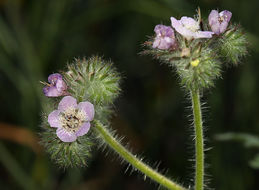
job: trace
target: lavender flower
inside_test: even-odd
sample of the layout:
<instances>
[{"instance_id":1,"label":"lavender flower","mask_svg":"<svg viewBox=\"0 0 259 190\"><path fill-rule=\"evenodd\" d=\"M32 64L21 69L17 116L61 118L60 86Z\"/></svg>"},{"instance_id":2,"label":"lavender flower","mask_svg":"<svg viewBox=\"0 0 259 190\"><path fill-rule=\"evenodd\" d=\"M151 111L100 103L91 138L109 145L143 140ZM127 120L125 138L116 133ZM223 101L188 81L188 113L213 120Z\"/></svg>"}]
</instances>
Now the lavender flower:
<instances>
[{"instance_id":1,"label":"lavender flower","mask_svg":"<svg viewBox=\"0 0 259 190\"><path fill-rule=\"evenodd\" d=\"M225 32L227 28L229 22L232 16L232 13L229 11L225 10L219 13L218 12L217 10L212 10L209 16L208 21L209 19L209 24L213 32L218 35Z\"/></svg>"},{"instance_id":2,"label":"lavender flower","mask_svg":"<svg viewBox=\"0 0 259 190\"><path fill-rule=\"evenodd\" d=\"M163 25L156 25L155 29L154 30L156 34L156 37L153 43L153 48L164 49L162 50L168 49L174 45L175 43L175 38L173 29L171 27Z\"/></svg>"},{"instance_id":3,"label":"lavender flower","mask_svg":"<svg viewBox=\"0 0 259 190\"><path fill-rule=\"evenodd\" d=\"M172 26L174 29L188 40L192 39L193 37L194 39L201 38L211 38L214 33L210 31L200 31L200 29L199 22L195 20L192 18L184 16L183 18L182 16L180 20L178 20L173 17L171 17L171 22Z\"/></svg>"},{"instance_id":4,"label":"lavender flower","mask_svg":"<svg viewBox=\"0 0 259 190\"><path fill-rule=\"evenodd\" d=\"M56 133L59 139L64 142L72 142L76 140L78 136L82 136L86 134L89 130L90 126L90 121L92 121L94 117L94 105L89 102L80 102L78 105L76 99L71 96L65 96L60 102L58 106L58 110L55 110L49 114L48 119L48 123L49 123L51 127L57 128L57 129Z\"/></svg>"},{"instance_id":5,"label":"lavender flower","mask_svg":"<svg viewBox=\"0 0 259 190\"><path fill-rule=\"evenodd\" d=\"M67 95L66 89L67 91L67 87L66 83L63 80L62 75L58 73L56 73L54 74L49 75L48 80L49 84L43 88L43 93L48 97L56 97L60 96Z\"/></svg>"}]
</instances>

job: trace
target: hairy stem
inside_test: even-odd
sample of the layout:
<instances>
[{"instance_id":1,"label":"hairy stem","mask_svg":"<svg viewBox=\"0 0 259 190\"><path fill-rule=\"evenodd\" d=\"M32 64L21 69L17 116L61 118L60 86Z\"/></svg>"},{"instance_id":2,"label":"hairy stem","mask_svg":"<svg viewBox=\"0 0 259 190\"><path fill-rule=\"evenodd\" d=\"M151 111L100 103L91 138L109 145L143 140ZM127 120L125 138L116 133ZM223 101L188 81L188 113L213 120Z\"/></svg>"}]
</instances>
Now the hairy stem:
<instances>
[{"instance_id":1,"label":"hairy stem","mask_svg":"<svg viewBox=\"0 0 259 190\"><path fill-rule=\"evenodd\" d=\"M96 131L101 137L106 144L107 144L117 153L125 160L129 163L134 167L153 180L160 184L160 185L165 187L171 190L185 190L185 188L177 184L163 175L154 170L149 166L144 163L131 153L117 141L115 137L98 121L95 121L95 127Z\"/></svg>"},{"instance_id":2,"label":"hairy stem","mask_svg":"<svg viewBox=\"0 0 259 190\"><path fill-rule=\"evenodd\" d=\"M195 142L195 148L196 152L195 157L196 157L195 170L196 168L195 175L195 190L203 190L204 184L204 145L203 134L202 119L200 102L199 91L197 90L193 91L191 91L192 102L192 106L194 119Z\"/></svg>"}]
</instances>

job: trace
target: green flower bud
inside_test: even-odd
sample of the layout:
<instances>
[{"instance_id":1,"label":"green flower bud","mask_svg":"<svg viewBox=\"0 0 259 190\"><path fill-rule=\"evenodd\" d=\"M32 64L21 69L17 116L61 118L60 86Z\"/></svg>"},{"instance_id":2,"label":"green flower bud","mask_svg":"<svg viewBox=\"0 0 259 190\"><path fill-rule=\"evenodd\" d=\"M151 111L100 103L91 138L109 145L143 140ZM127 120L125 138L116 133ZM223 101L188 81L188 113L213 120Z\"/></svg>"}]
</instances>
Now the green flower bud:
<instances>
[{"instance_id":1,"label":"green flower bud","mask_svg":"<svg viewBox=\"0 0 259 190\"><path fill-rule=\"evenodd\" d=\"M102 58L95 56L88 59L76 59L73 63L68 65L68 71L65 73L63 73L65 80L69 88L68 91L70 93L79 101L84 101L86 100L91 102L95 105L103 105L112 103L117 96L119 95L120 91L119 85L120 77L116 70L113 67L111 62L104 61Z\"/></svg>"},{"instance_id":2,"label":"green flower bud","mask_svg":"<svg viewBox=\"0 0 259 190\"><path fill-rule=\"evenodd\" d=\"M208 88L214 85L214 80L220 76L221 74L220 65L221 65L216 56L211 49L207 48L203 48L205 49L201 49L201 51L196 53L192 53L192 56L188 57L189 58L178 60L180 61L175 62L176 69L178 74L179 74L181 80L181 84L187 88L187 89L191 89L194 90Z\"/></svg>"},{"instance_id":3,"label":"green flower bud","mask_svg":"<svg viewBox=\"0 0 259 190\"><path fill-rule=\"evenodd\" d=\"M233 64L236 65L240 62L240 59L246 55L247 55L248 51L247 52L248 42L247 37L240 27L241 26L231 26L231 27L219 40L219 44L218 42L219 48L219 52L223 60Z\"/></svg>"}]
</instances>

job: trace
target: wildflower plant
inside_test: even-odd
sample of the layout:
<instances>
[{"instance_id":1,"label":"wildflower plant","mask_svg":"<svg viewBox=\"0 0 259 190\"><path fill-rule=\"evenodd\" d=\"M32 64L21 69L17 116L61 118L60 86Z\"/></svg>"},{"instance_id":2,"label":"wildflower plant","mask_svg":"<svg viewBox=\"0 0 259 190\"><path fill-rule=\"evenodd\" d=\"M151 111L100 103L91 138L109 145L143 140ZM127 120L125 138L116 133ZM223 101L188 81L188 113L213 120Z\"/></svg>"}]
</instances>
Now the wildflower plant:
<instances>
[{"instance_id":1,"label":"wildflower plant","mask_svg":"<svg viewBox=\"0 0 259 190\"><path fill-rule=\"evenodd\" d=\"M41 137L41 142L53 161L63 168L72 167L87 166L93 147L106 147L107 145L125 161L151 179L157 182L160 186L174 190L181 190L188 189L168 178L146 164L138 157L130 152L121 144L119 139L115 132L111 129L109 118L113 111L113 103L115 99L119 94L121 90L119 86L121 78L111 62L108 62L97 56L86 59L75 59L73 63L67 65L67 70L49 76L48 83L44 83L43 91L49 102L44 108ZM194 185L190 185L196 190L202 190L206 187L204 183L204 148L203 125L200 100L200 96L204 90L208 89L214 85L214 81L221 76L221 72L225 65L231 64L236 65L243 56L247 54L247 42L245 34L239 25L231 24L230 20L233 14L229 11L222 11L212 10L208 18L203 21L199 8L198 13L194 18L184 16L179 19L172 17L170 18L171 26L167 26L159 24L154 29L155 35L144 43L145 50L141 53L151 55L152 57L166 64L177 73L181 84L190 95L192 104L193 116L193 124L195 140L195 175Z\"/></svg>"}]
</instances>

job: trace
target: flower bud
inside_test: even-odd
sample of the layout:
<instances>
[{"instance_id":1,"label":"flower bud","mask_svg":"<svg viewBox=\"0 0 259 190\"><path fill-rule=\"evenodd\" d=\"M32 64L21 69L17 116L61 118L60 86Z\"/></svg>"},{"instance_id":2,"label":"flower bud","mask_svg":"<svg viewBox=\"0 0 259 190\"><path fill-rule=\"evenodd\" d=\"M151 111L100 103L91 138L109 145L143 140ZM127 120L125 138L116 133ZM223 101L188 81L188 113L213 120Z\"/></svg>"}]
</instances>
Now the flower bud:
<instances>
[{"instance_id":1,"label":"flower bud","mask_svg":"<svg viewBox=\"0 0 259 190\"><path fill-rule=\"evenodd\" d=\"M212 10L210 14L208 19L209 23L210 26L213 32L217 35L218 35L225 32L228 26L228 24L232 16L232 13L229 11L225 10L220 12L220 13L216 10Z\"/></svg>"},{"instance_id":2,"label":"flower bud","mask_svg":"<svg viewBox=\"0 0 259 190\"><path fill-rule=\"evenodd\" d=\"M191 57L186 59L182 59L179 61L175 62L176 69L178 74L179 74L181 80L181 84L187 88L188 89L197 90L197 89L201 90L205 88L208 88L214 85L214 80L220 76L221 72L220 67L221 65L215 54L211 49L207 48L203 48L199 53L193 53Z\"/></svg>"},{"instance_id":3,"label":"flower bud","mask_svg":"<svg viewBox=\"0 0 259 190\"><path fill-rule=\"evenodd\" d=\"M228 31L224 33L223 37L220 39L219 44L219 53L224 61L226 61L235 65L239 63L241 58L245 56L248 52L247 50L248 44L247 36L246 35L239 26L232 26Z\"/></svg>"},{"instance_id":4,"label":"flower bud","mask_svg":"<svg viewBox=\"0 0 259 190\"><path fill-rule=\"evenodd\" d=\"M156 34L155 40L154 40L153 44L153 48L156 48L164 50L168 49L176 45L175 37L173 29L169 26L161 25L156 25L155 29L154 30Z\"/></svg>"},{"instance_id":5,"label":"flower bud","mask_svg":"<svg viewBox=\"0 0 259 190\"><path fill-rule=\"evenodd\" d=\"M56 73L54 74L49 75L48 80L49 84L45 83L43 83L47 85L43 88L43 92L45 96L50 97L57 97L67 95L67 86L63 79L62 75L58 73Z\"/></svg>"},{"instance_id":6,"label":"flower bud","mask_svg":"<svg viewBox=\"0 0 259 190\"><path fill-rule=\"evenodd\" d=\"M88 101L92 102L95 106L98 105L106 105L112 103L117 96L119 95L120 91L119 85L120 77L117 71L113 67L111 62L104 61L102 58L95 56L88 59L75 59L74 63L68 65L68 72L64 73L64 77L69 87L69 92L79 101Z\"/></svg>"}]
</instances>

